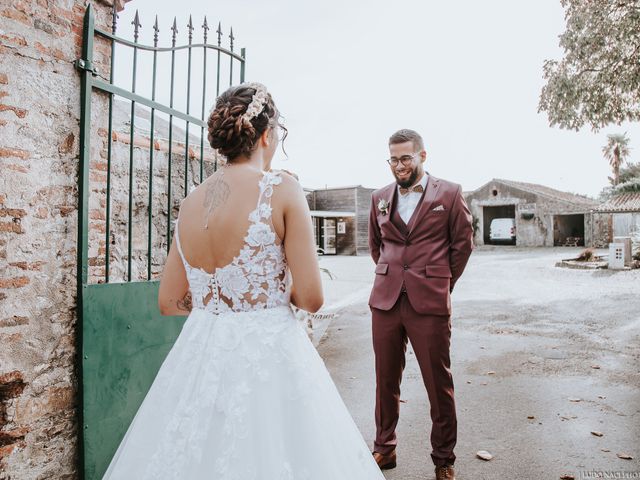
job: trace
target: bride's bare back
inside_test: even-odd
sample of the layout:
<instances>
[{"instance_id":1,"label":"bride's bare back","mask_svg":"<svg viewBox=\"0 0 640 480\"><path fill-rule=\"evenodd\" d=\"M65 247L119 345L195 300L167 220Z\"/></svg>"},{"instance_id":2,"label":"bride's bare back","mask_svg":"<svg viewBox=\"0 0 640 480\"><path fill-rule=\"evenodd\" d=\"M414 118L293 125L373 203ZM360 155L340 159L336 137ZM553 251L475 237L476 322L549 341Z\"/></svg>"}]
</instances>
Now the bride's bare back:
<instances>
[{"instance_id":1,"label":"bride's bare back","mask_svg":"<svg viewBox=\"0 0 640 480\"><path fill-rule=\"evenodd\" d=\"M245 246L245 239L251 223L248 216L256 209L260 196L260 181L264 172L246 165L234 165L224 168L210 177L191 193L181 204L177 234L185 260L190 266L212 273L231 264ZM313 235L308 208L301 187L293 177L283 173L281 183L274 189L270 201L272 227L277 237L275 244L284 243L285 255L293 280L292 302L305 310L316 311L322 303L322 296ZM177 247L174 240L167 261L159 295L161 308L166 315L186 314L190 309L188 293L181 279L187 280L182 266L175 261ZM231 307L229 299L221 299ZM184 287L184 296L177 295ZM205 301L210 301L211 295Z\"/></svg>"},{"instance_id":2,"label":"bride's bare back","mask_svg":"<svg viewBox=\"0 0 640 480\"><path fill-rule=\"evenodd\" d=\"M210 177L197 188L183 201L180 211L180 236L182 248L187 261L193 266L202 268L208 272L227 265L236 257L244 245L244 240L250 225L249 215L256 208L259 195L259 182L262 176L261 172L240 168L240 172L233 166L222 169ZM280 241L285 237L285 230L282 200L279 186L274 192L272 199L272 221L275 232ZM280 204L276 205L278 198Z\"/></svg>"}]
</instances>

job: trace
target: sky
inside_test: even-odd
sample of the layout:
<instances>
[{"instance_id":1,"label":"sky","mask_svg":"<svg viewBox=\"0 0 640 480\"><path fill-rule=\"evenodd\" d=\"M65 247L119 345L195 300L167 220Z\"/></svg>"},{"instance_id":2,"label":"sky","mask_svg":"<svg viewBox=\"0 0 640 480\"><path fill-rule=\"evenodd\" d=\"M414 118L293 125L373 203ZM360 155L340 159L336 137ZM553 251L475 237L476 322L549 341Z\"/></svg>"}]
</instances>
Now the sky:
<instances>
[{"instance_id":1,"label":"sky","mask_svg":"<svg viewBox=\"0 0 640 480\"><path fill-rule=\"evenodd\" d=\"M214 43L219 20L225 33L222 45L228 45L229 27L233 27L236 51L245 46L247 59L246 80L264 82L284 116L289 135L285 142L286 156L279 149L272 166L297 172L304 187L318 188L354 185L377 188L394 181L387 165L389 136L400 128L412 128L423 136L427 153L426 168L432 175L462 184L464 190L475 190L494 177L543 184L560 190L596 196L607 183L611 168L601 154L609 133L629 133L632 162L639 159L640 126L633 124L614 125L594 133L588 126L577 132L550 127L545 113L537 113L540 91L544 83L542 72L543 60L562 58L557 36L565 29L564 12L558 0L516 2L504 0L444 2L409 0L365 0L312 2L297 0L259 0L158 2L154 0L132 0L120 14L118 35L131 39L131 22L137 8L142 25L140 43L152 43L154 17L158 15L160 46L170 46L172 18L177 17L178 45L187 43L187 23L191 13L194 25L194 43L201 43L204 15L210 24L209 43ZM192 57L191 114L201 116L203 81L201 52ZM186 106L186 51L178 54L174 99L177 109ZM150 95L152 57L141 54L136 91ZM131 86L131 54L117 51L116 83ZM159 62L157 100L168 101L170 72L167 54ZM215 64L209 55L205 99L205 117L215 100ZM223 69L224 87L229 86L228 69Z\"/></svg>"}]
</instances>

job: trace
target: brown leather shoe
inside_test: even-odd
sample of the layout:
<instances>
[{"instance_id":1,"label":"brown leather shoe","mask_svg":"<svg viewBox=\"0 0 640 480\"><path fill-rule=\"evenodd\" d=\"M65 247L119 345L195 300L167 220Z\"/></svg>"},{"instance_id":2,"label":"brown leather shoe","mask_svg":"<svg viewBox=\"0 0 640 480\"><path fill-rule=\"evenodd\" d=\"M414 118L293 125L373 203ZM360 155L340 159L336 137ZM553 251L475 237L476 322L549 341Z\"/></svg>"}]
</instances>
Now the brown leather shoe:
<instances>
[{"instance_id":1,"label":"brown leather shoe","mask_svg":"<svg viewBox=\"0 0 640 480\"><path fill-rule=\"evenodd\" d=\"M396 454L395 449L391 454L387 455L377 452L372 452L372 453L377 464L381 470L391 469L396 467Z\"/></svg>"},{"instance_id":2,"label":"brown leather shoe","mask_svg":"<svg viewBox=\"0 0 640 480\"><path fill-rule=\"evenodd\" d=\"M455 480L455 471L453 465L445 465L443 466L439 466L435 468L436 480Z\"/></svg>"}]
</instances>

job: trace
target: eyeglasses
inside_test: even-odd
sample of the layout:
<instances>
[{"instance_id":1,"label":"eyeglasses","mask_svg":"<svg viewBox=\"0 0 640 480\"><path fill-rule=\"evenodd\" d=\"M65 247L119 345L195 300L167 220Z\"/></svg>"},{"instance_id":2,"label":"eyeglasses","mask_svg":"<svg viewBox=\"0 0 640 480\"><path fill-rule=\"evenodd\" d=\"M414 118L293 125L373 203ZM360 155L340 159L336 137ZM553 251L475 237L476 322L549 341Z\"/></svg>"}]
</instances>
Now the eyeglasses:
<instances>
[{"instance_id":1,"label":"eyeglasses","mask_svg":"<svg viewBox=\"0 0 640 480\"><path fill-rule=\"evenodd\" d=\"M413 160L419 153L420 152L417 152L412 155L404 155L399 158L395 157L392 157L386 160L389 165L393 167L397 166L400 162L404 166L409 166Z\"/></svg>"},{"instance_id":2,"label":"eyeglasses","mask_svg":"<svg viewBox=\"0 0 640 480\"><path fill-rule=\"evenodd\" d=\"M284 139L286 132L286 128L284 128L281 124L277 123L275 124L270 124L268 128L269 128L274 131L278 139L278 141L282 141Z\"/></svg>"}]
</instances>

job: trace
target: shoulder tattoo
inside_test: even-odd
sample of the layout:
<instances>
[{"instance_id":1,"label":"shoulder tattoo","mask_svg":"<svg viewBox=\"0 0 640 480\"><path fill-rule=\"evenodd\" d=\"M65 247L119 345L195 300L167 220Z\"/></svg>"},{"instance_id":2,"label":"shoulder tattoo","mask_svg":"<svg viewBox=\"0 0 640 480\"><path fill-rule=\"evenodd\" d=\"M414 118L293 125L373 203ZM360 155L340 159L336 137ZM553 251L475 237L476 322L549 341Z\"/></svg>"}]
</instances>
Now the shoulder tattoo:
<instances>
[{"instance_id":1,"label":"shoulder tattoo","mask_svg":"<svg viewBox=\"0 0 640 480\"><path fill-rule=\"evenodd\" d=\"M224 179L224 172L222 172L208 184L205 191L203 206L205 210L205 228L208 228L208 218L217 208L225 204L230 194L230 187Z\"/></svg>"}]
</instances>

